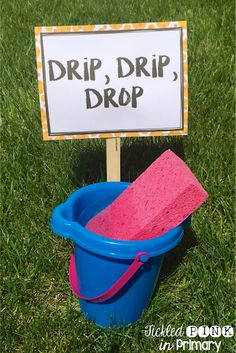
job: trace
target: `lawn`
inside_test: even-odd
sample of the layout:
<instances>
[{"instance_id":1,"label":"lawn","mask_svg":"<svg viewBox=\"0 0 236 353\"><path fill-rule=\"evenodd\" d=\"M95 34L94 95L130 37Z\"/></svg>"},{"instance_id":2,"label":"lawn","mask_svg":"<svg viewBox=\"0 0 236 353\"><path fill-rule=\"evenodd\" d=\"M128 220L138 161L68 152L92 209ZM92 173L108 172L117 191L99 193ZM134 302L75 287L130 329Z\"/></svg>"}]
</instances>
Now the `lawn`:
<instances>
[{"instance_id":1,"label":"lawn","mask_svg":"<svg viewBox=\"0 0 236 353\"><path fill-rule=\"evenodd\" d=\"M1 326L1 352L47 353L103 352L120 353L158 353L159 338L145 337L145 325L152 324L159 326L171 324L175 327L193 325L234 325L234 315L234 132L233 72L234 66L234 1L208 0L180 0L176 2L170 0L110 1L55 1L29 1L11 0L2 3L2 110L1 140L2 162L1 174L2 206L2 245L1 268L2 275ZM186 161L210 195L209 200L194 215L191 228L187 230L182 244L168 255L163 268L158 289L148 310L136 324L120 329L102 329L84 319L75 298L70 291L67 275L68 259L72 249L72 243L57 237L50 231L49 222L52 210L77 188L90 183L105 180L105 140L43 142L42 138L38 96L34 36L34 26L53 25L136 22L186 19L188 23L189 77L189 136L173 138L146 138L122 140L122 181L131 181L142 171L166 148L171 148ZM233 339L221 337L222 344L220 353L233 353Z\"/></svg>"}]
</instances>

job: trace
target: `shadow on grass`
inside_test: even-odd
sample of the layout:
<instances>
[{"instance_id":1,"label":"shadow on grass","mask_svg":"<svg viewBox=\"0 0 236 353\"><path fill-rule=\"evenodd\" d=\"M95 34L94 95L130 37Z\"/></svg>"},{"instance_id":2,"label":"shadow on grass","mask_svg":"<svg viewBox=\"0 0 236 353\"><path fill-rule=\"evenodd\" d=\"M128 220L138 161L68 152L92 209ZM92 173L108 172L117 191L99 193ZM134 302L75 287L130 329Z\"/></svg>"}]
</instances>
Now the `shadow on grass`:
<instances>
[{"instance_id":1,"label":"shadow on grass","mask_svg":"<svg viewBox=\"0 0 236 353\"><path fill-rule=\"evenodd\" d=\"M184 159L184 150L181 136L177 139L173 137L171 139L163 138L157 141L157 138L150 137L148 138L144 138L126 139L122 140L121 155L121 181L133 181L157 158L166 150L170 149L177 154L180 158ZM92 141L83 146L83 148L75 152L72 158L73 163L72 166L72 181L77 187L106 180L106 156L105 141L100 142Z\"/></svg>"},{"instance_id":2,"label":"shadow on grass","mask_svg":"<svg viewBox=\"0 0 236 353\"><path fill-rule=\"evenodd\" d=\"M182 140L178 140L174 139L170 141L164 139L157 141L157 138L148 138L144 139L137 139L130 144L125 144L122 146L121 157L122 170L121 171L122 181L132 181L134 180L159 157L162 153L168 149L170 149L177 154L180 158L184 159L184 150Z\"/></svg>"},{"instance_id":3,"label":"shadow on grass","mask_svg":"<svg viewBox=\"0 0 236 353\"><path fill-rule=\"evenodd\" d=\"M197 245L198 243L195 232L193 231L192 227L187 227L184 231L184 235L179 245L173 249L165 255L163 263L157 284L154 292L153 297L157 294L159 287L162 281L166 278L170 276L175 272L185 256L186 256L188 250L193 247Z\"/></svg>"},{"instance_id":4,"label":"shadow on grass","mask_svg":"<svg viewBox=\"0 0 236 353\"><path fill-rule=\"evenodd\" d=\"M75 186L79 187L101 181L105 181L106 173L105 175L106 155L105 145L104 141L97 141L87 141L83 144L81 149L76 149L71 158L72 162L72 181Z\"/></svg>"}]
</instances>

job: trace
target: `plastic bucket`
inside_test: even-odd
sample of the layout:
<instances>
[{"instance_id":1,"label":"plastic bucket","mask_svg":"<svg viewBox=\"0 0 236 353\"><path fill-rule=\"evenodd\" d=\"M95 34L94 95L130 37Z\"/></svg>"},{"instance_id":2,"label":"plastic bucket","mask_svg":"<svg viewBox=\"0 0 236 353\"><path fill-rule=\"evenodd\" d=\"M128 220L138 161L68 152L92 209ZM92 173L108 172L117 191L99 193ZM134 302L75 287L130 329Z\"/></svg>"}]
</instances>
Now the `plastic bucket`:
<instances>
[{"instance_id":1,"label":"plastic bucket","mask_svg":"<svg viewBox=\"0 0 236 353\"><path fill-rule=\"evenodd\" d=\"M125 241L115 240L92 233L84 228L89 219L90 219L113 201L130 183L121 182L103 182L84 187L74 192L65 202L54 209L51 220L51 228L56 234L74 241L74 253L71 258L69 275L72 288L79 298L80 307L85 316L95 323L104 327L114 326L118 327L132 323L139 319L143 311L147 308L153 293L162 265L164 254L176 246L182 238L184 233L184 227L190 225L190 217L177 227L172 229L161 236L147 240L137 241Z\"/></svg>"}]
</instances>

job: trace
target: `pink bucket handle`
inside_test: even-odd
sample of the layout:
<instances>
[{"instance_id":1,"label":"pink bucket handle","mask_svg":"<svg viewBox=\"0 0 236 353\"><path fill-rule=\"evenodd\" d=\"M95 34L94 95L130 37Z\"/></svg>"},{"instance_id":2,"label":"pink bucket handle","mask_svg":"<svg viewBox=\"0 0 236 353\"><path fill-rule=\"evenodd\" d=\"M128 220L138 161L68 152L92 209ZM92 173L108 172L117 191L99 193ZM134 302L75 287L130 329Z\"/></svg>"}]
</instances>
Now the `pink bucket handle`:
<instances>
[{"instance_id":1,"label":"pink bucket handle","mask_svg":"<svg viewBox=\"0 0 236 353\"><path fill-rule=\"evenodd\" d=\"M111 288L110 288L102 294L98 296L90 298L82 295L79 289L76 270L76 266L74 252L73 252L70 259L69 268L69 279L71 288L75 295L81 299L88 301L95 302L99 302L104 301L112 297L124 287L124 286L133 276L144 263L149 260L151 256L146 252L141 252L137 253L132 263L120 278L113 284ZM148 258L142 261L141 258L144 254Z\"/></svg>"}]
</instances>

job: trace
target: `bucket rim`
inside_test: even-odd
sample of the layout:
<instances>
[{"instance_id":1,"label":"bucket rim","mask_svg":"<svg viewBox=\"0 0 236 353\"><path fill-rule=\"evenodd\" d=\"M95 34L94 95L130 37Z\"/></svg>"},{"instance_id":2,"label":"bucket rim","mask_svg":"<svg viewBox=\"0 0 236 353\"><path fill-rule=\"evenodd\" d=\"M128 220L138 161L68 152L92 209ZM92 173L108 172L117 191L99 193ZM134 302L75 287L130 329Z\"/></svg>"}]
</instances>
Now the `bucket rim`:
<instances>
[{"instance_id":1,"label":"bucket rim","mask_svg":"<svg viewBox=\"0 0 236 353\"><path fill-rule=\"evenodd\" d=\"M108 190L109 188L120 187L121 191L130 185L132 183L126 182L98 182L78 189L69 196L65 202L57 206L53 211L50 223L51 228L54 233L62 237L72 239L76 245L99 255L121 259L133 259L138 252L142 251L146 251L153 257L161 255L167 252L176 246L181 240L184 234L184 222L160 236L144 240L119 240L106 237L92 232L88 230L79 223L65 218L63 214L66 208L72 208L75 202L78 202L78 199L86 195L86 193L103 188Z\"/></svg>"}]
</instances>

